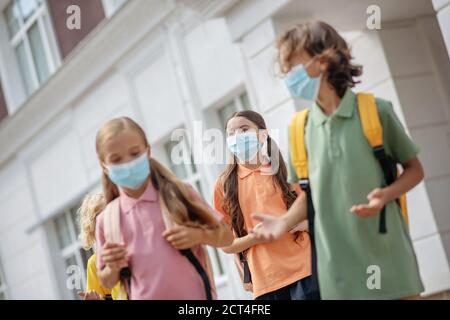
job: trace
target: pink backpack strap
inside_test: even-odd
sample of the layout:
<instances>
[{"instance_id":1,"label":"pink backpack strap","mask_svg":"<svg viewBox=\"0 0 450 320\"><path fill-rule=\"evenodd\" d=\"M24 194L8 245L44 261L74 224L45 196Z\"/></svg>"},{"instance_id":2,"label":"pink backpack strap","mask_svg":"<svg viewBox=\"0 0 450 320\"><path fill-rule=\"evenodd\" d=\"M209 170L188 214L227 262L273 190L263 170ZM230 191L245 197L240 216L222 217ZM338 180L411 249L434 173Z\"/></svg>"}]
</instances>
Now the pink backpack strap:
<instances>
[{"instance_id":1,"label":"pink backpack strap","mask_svg":"<svg viewBox=\"0 0 450 320\"><path fill-rule=\"evenodd\" d=\"M120 218L120 211L119 198L116 198L108 204L105 210L104 217L104 232L105 240L110 243L123 243L123 238L121 233Z\"/></svg>"},{"instance_id":2,"label":"pink backpack strap","mask_svg":"<svg viewBox=\"0 0 450 320\"><path fill-rule=\"evenodd\" d=\"M123 243L123 237L121 233L120 214L120 207L119 198L116 198L108 204L105 209L104 216L104 235L106 242L113 243ZM126 272L130 273L129 268L123 268L121 271L121 284L118 289L118 300L127 300L129 296L130 288L130 274L125 278L123 278L122 271L126 270Z\"/></svg>"}]
</instances>

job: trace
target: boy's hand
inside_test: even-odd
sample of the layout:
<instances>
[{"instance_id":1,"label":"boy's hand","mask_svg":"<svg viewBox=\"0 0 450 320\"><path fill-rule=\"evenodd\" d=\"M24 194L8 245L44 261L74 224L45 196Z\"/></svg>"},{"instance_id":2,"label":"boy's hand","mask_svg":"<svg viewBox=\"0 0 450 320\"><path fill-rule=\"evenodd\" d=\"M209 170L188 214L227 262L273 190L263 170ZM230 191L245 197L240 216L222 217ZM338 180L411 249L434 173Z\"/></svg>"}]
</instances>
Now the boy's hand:
<instances>
[{"instance_id":1,"label":"boy's hand","mask_svg":"<svg viewBox=\"0 0 450 320\"><path fill-rule=\"evenodd\" d=\"M268 238L258 236L259 233L262 226L262 222L260 222L252 229L248 235L252 240L253 244L254 245L268 243L274 241Z\"/></svg>"},{"instance_id":2,"label":"boy's hand","mask_svg":"<svg viewBox=\"0 0 450 320\"><path fill-rule=\"evenodd\" d=\"M176 226L172 228L167 230L165 230L162 234L171 245L175 248L179 250L188 249L193 247L201 243L203 234L202 229L198 228L194 228L183 226Z\"/></svg>"},{"instance_id":3,"label":"boy's hand","mask_svg":"<svg viewBox=\"0 0 450 320\"><path fill-rule=\"evenodd\" d=\"M128 266L128 261L126 249L123 244L111 243L105 243L102 250L101 256L106 265L112 270L119 271L123 268Z\"/></svg>"},{"instance_id":4,"label":"boy's hand","mask_svg":"<svg viewBox=\"0 0 450 320\"><path fill-rule=\"evenodd\" d=\"M270 215L264 214L255 214L251 216L256 220L261 221L253 230L250 230L250 232L256 239L260 241L264 241L268 242L275 241L281 238L284 234L288 232L288 226L283 219L274 217Z\"/></svg>"},{"instance_id":5,"label":"boy's hand","mask_svg":"<svg viewBox=\"0 0 450 320\"><path fill-rule=\"evenodd\" d=\"M350 211L355 214L361 217L369 217L378 214L382 209L387 202L387 198L384 189L380 188L377 188L370 192L367 198L369 200L368 204L355 205L351 207Z\"/></svg>"}]
</instances>

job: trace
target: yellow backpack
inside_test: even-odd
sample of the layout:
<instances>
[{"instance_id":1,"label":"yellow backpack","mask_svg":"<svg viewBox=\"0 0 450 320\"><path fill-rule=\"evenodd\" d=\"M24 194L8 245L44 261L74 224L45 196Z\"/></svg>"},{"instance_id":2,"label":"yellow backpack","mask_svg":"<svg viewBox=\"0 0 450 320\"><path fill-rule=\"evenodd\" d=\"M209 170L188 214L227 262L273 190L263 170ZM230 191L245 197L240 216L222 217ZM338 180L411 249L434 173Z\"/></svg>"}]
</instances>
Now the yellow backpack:
<instances>
[{"instance_id":1,"label":"yellow backpack","mask_svg":"<svg viewBox=\"0 0 450 320\"><path fill-rule=\"evenodd\" d=\"M374 155L379 162L385 177L385 181L387 185L393 183L399 174L396 162L385 153L385 149L383 145L383 130L379 116L375 98L373 94L365 93L358 93L357 98L359 115L364 134L373 151ZM309 112L308 108L295 114L289 126L290 146L290 153L293 166L300 181L300 186L304 191L309 192L309 181L307 152L305 144L305 127ZM402 210L402 214L407 225L409 222L406 201L406 195L402 195L397 201ZM380 218L379 233L387 233L386 227L385 208L381 211Z\"/></svg>"}]
</instances>

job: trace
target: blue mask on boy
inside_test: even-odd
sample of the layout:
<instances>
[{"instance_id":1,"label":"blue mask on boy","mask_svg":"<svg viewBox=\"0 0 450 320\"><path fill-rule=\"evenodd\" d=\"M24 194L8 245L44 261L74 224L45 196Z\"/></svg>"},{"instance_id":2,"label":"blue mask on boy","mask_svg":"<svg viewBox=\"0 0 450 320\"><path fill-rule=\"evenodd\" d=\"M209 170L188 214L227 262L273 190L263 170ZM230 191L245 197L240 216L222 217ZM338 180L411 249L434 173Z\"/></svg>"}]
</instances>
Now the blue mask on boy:
<instances>
[{"instance_id":1,"label":"blue mask on boy","mask_svg":"<svg viewBox=\"0 0 450 320\"><path fill-rule=\"evenodd\" d=\"M123 164L113 165L106 166L108 171L108 175L111 181L118 186L133 189L137 189L143 184L150 174L150 164L147 152L144 152L141 156L129 162Z\"/></svg>"},{"instance_id":2,"label":"blue mask on boy","mask_svg":"<svg viewBox=\"0 0 450 320\"><path fill-rule=\"evenodd\" d=\"M285 78L285 83L289 91L293 97L301 98L307 100L315 101L317 97L320 85L321 76L313 78L308 75L306 68L312 61L312 59L305 65L299 65L293 68Z\"/></svg>"},{"instance_id":3,"label":"blue mask on boy","mask_svg":"<svg viewBox=\"0 0 450 320\"><path fill-rule=\"evenodd\" d=\"M260 148L260 143L257 136L256 132L246 132L231 136L227 138L227 145L229 150L242 162L248 162L255 158Z\"/></svg>"}]
</instances>

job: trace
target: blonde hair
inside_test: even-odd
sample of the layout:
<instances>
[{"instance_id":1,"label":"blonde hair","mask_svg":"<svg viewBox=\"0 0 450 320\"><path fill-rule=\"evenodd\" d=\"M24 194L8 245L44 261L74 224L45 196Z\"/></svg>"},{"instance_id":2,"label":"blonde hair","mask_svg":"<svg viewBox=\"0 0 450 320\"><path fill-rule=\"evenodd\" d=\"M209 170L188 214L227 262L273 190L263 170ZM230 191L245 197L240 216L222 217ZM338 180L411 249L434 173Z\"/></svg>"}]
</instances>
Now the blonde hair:
<instances>
[{"instance_id":1,"label":"blonde hair","mask_svg":"<svg viewBox=\"0 0 450 320\"><path fill-rule=\"evenodd\" d=\"M94 194L89 194L85 196L80 207L77 212L80 229L80 233L79 237L81 241L82 247L86 250L91 249L95 240L95 236L96 218L99 213L102 212L106 205L105 198L102 193L98 193Z\"/></svg>"},{"instance_id":2,"label":"blonde hair","mask_svg":"<svg viewBox=\"0 0 450 320\"><path fill-rule=\"evenodd\" d=\"M191 187L180 180L169 170L160 163L154 159L150 158L151 175L150 173L151 182L157 191L161 201L167 207L167 211L171 214L174 221L179 224L199 227L202 226L214 227L218 226L218 222L212 216L208 207L196 199ZM96 140L96 150L100 163L104 162L103 146L107 141L126 129L132 130L140 136L145 146L150 147L144 131L136 122L127 117L119 117L109 121L102 126L97 133ZM102 177L103 190L105 197L105 204L107 204L119 196L119 192L117 187L109 178L107 174L103 170Z\"/></svg>"}]
</instances>

